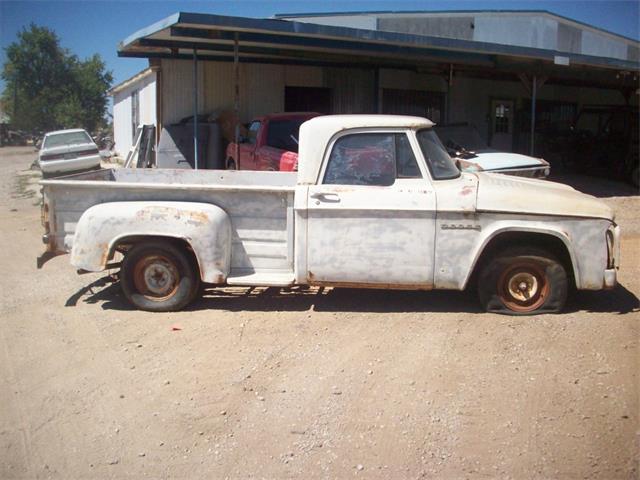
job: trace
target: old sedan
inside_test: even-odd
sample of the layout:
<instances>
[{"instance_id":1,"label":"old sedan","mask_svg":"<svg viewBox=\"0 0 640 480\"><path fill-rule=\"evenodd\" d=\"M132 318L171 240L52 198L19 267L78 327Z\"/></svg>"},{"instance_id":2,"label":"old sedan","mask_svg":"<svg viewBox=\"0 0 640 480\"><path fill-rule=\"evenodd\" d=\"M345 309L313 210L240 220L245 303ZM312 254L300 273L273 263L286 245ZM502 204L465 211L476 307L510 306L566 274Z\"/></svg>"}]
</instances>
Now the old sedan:
<instances>
[{"instance_id":1,"label":"old sedan","mask_svg":"<svg viewBox=\"0 0 640 480\"><path fill-rule=\"evenodd\" d=\"M84 171L100 167L100 155L97 145L84 129L70 129L51 132L45 135L39 154L38 163L45 178L65 173Z\"/></svg>"}]
</instances>

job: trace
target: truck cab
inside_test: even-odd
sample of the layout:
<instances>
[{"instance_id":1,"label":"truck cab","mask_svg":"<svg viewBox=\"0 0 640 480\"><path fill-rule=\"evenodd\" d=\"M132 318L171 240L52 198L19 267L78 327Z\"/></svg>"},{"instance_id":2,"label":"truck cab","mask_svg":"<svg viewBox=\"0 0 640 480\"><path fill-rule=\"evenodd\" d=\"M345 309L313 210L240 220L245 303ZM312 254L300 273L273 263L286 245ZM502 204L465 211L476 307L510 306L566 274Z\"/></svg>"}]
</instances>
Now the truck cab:
<instances>
[{"instance_id":1,"label":"truck cab","mask_svg":"<svg viewBox=\"0 0 640 480\"><path fill-rule=\"evenodd\" d=\"M321 114L310 112L302 112L300 113L287 113L273 114L257 117L249 123L246 136L237 144L233 142L228 145L226 152L226 168L232 170L258 170L281 171L296 171L298 163L298 143L300 125L306 121Z\"/></svg>"}]
</instances>

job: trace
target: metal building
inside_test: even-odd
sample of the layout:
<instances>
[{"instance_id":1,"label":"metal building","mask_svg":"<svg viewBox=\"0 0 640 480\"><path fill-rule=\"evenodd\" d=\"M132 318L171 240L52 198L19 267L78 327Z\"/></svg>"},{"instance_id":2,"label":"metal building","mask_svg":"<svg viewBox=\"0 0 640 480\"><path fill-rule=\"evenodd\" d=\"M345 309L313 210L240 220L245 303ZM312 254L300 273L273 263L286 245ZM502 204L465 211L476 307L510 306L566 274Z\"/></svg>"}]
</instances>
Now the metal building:
<instances>
[{"instance_id":1,"label":"metal building","mask_svg":"<svg viewBox=\"0 0 640 480\"><path fill-rule=\"evenodd\" d=\"M151 68L147 68L111 89L109 93L113 98L114 140L114 151L123 158L132 147L137 126L141 124L156 124L157 120L156 109L157 94L156 87L156 72Z\"/></svg>"},{"instance_id":2,"label":"metal building","mask_svg":"<svg viewBox=\"0 0 640 480\"><path fill-rule=\"evenodd\" d=\"M639 42L543 11L475 12L423 12L281 15L276 19L259 19L179 12L128 37L119 46L119 56L148 58L157 76L157 122L159 128L195 113L208 113L225 109L236 109L241 120L247 122L254 116L273 112L311 110L326 113L401 113L425 116L438 123L471 122L490 145L503 149L551 156L545 137L549 131L568 129L585 104L638 106Z\"/></svg>"}]
</instances>

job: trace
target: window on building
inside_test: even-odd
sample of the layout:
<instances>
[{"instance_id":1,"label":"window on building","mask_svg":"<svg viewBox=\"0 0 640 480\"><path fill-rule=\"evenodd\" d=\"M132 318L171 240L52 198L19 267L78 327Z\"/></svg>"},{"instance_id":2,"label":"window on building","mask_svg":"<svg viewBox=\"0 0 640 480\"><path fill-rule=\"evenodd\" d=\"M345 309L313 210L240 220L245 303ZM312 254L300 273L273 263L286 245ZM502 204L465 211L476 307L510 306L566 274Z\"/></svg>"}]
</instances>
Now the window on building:
<instances>
[{"instance_id":1,"label":"window on building","mask_svg":"<svg viewBox=\"0 0 640 480\"><path fill-rule=\"evenodd\" d=\"M537 100L536 105L536 130L543 130L551 129L556 130L567 130L573 123L577 112L576 103L544 100Z\"/></svg>"},{"instance_id":2,"label":"window on building","mask_svg":"<svg viewBox=\"0 0 640 480\"><path fill-rule=\"evenodd\" d=\"M334 144L328 162L323 184L387 186L393 185L396 178L421 178L416 159L406 134L402 133L361 133L342 136Z\"/></svg>"},{"instance_id":3,"label":"window on building","mask_svg":"<svg viewBox=\"0 0 640 480\"><path fill-rule=\"evenodd\" d=\"M494 133L510 133L510 129L511 107L503 103L499 103L495 105L495 122Z\"/></svg>"}]
</instances>

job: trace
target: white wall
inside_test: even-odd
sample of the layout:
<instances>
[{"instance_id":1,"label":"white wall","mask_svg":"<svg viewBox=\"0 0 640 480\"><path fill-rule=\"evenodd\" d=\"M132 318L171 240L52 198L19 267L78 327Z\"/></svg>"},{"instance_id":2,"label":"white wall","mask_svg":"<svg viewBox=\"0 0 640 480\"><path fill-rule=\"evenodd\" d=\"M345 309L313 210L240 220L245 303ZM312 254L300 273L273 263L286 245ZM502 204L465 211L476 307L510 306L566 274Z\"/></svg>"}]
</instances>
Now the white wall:
<instances>
[{"instance_id":1,"label":"white wall","mask_svg":"<svg viewBox=\"0 0 640 480\"><path fill-rule=\"evenodd\" d=\"M257 64L239 64L240 110L240 121L247 122L256 116L284 111L284 86L302 86L313 87L324 86L324 76L322 67ZM193 114L193 63L188 60L162 60L163 121L167 126ZM198 113L211 113L223 110L232 110L234 106L234 71L232 62L199 62L198 67Z\"/></svg>"},{"instance_id":2,"label":"white wall","mask_svg":"<svg viewBox=\"0 0 640 480\"><path fill-rule=\"evenodd\" d=\"M353 28L375 30L377 26L377 16L372 14L362 14L358 15L340 15L334 16L304 17L293 18L287 19L303 23L312 23L333 26Z\"/></svg>"},{"instance_id":3,"label":"white wall","mask_svg":"<svg viewBox=\"0 0 640 480\"><path fill-rule=\"evenodd\" d=\"M555 50L557 43L557 22L542 16L528 15L512 15L476 16L473 40L484 42L537 48Z\"/></svg>"},{"instance_id":4,"label":"white wall","mask_svg":"<svg viewBox=\"0 0 640 480\"><path fill-rule=\"evenodd\" d=\"M157 119L156 114L156 75L153 71L152 73L114 94L113 116L114 122L114 140L115 144L114 149L120 156L126 156L131 147L133 142L132 115L132 93L137 90L139 94L140 120L140 124L156 124Z\"/></svg>"},{"instance_id":5,"label":"white wall","mask_svg":"<svg viewBox=\"0 0 640 480\"><path fill-rule=\"evenodd\" d=\"M542 12L497 12L492 11L478 12L468 12L462 11L441 13L418 12L409 14L400 12L391 14L358 14L348 15L289 18L291 20L333 26L341 26L374 30L378 28L377 19L385 19L383 30L410 33L415 33L416 26L423 22L423 29L417 34L440 36L452 38L469 39L455 26L455 22L461 18L470 18L473 23L473 41L563 51L560 39L563 27L576 32L578 42L574 53L627 60L635 60L628 52L628 48L637 48L638 42L583 24ZM439 20L442 24L451 23L452 28L448 29L438 25L437 31L429 31L428 20ZM388 23L393 19L404 20L409 22Z\"/></svg>"},{"instance_id":6,"label":"white wall","mask_svg":"<svg viewBox=\"0 0 640 480\"><path fill-rule=\"evenodd\" d=\"M629 42L607 38L601 35L585 30L582 33L582 54L589 55L621 59L626 60L628 55L627 51Z\"/></svg>"}]
</instances>

